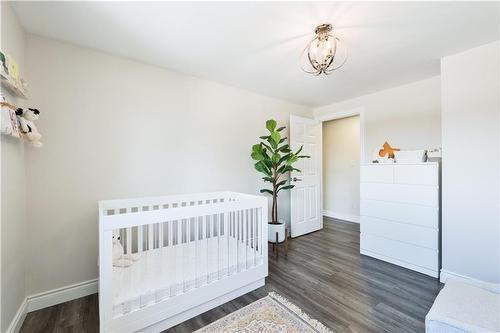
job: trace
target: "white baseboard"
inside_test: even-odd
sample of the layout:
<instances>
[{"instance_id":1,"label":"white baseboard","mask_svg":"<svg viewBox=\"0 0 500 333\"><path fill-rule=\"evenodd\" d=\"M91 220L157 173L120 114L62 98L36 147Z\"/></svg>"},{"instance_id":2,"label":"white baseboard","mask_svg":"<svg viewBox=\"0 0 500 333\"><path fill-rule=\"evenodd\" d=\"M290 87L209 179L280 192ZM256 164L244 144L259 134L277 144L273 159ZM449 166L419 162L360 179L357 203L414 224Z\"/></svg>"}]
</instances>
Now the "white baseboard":
<instances>
[{"instance_id":1,"label":"white baseboard","mask_svg":"<svg viewBox=\"0 0 500 333\"><path fill-rule=\"evenodd\" d=\"M500 284L498 284L487 282L470 277L460 274L441 269L440 280L440 282L445 283L450 278L459 279L465 282L479 287L483 289L489 290L498 293L500 293Z\"/></svg>"},{"instance_id":2,"label":"white baseboard","mask_svg":"<svg viewBox=\"0 0 500 333\"><path fill-rule=\"evenodd\" d=\"M331 211L327 210L323 210L323 215L329 217L337 219L355 223L360 223L360 218L359 216L346 214L338 213Z\"/></svg>"},{"instance_id":3,"label":"white baseboard","mask_svg":"<svg viewBox=\"0 0 500 333\"><path fill-rule=\"evenodd\" d=\"M28 305L26 297L21 304L13 319L11 323L7 329L6 333L17 333L19 332L26 317Z\"/></svg>"},{"instance_id":4,"label":"white baseboard","mask_svg":"<svg viewBox=\"0 0 500 333\"><path fill-rule=\"evenodd\" d=\"M29 296L25 298L8 328L6 332L9 333L18 333L20 330L28 312L35 311L47 307L66 302L98 292L98 279L94 279L88 281L60 288Z\"/></svg>"},{"instance_id":5,"label":"white baseboard","mask_svg":"<svg viewBox=\"0 0 500 333\"><path fill-rule=\"evenodd\" d=\"M98 292L98 279L91 280L55 289L34 295L28 296L27 301L28 305L27 312L35 311L47 307L62 303Z\"/></svg>"}]
</instances>

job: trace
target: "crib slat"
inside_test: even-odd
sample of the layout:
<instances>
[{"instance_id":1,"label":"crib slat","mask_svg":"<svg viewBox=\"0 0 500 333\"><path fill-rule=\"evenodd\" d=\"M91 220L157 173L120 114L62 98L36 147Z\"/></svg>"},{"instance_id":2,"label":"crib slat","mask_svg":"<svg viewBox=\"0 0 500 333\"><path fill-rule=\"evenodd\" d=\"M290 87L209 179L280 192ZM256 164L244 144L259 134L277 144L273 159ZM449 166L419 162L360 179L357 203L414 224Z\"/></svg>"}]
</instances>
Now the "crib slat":
<instances>
[{"instance_id":1,"label":"crib slat","mask_svg":"<svg viewBox=\"0 0 500 333\"><path fill-rule=\"evenodd\" d=\"M145 226L138 226L138 247L138 253L142 253L144 249L143 248L143 227Z\"/></svg>"},{"instance_id":2,"label":"crib slat","mask_svg":"<svg viewBox=\"0 0 500 333\"><path fill-rule=\"evenodd\" d=\"M240 248L239 255L240 253L239 262L239 270L243 272L243 268L244 248L244 211L242 210L240 210L240 240L239 244Z\"/></svg>"},{"instance_id":3,"label":"crib slat","mask_svg":"<svg viewBox=\"0 0 500 333\"><path fill-rule=\"evenodd\" d=\"M253 246L254 262L254 266L257 265L257 242L258 238L257 233L257 218L258 210L256 209L252 209L253 215L253 220L252 218L253 224L253 229L254 227L253 236Z\"/></svg>"},{"instance_id":4,"label":"crib slat","mask_svg":"<svg viewBox=\"0 0 500 333\"><path fill-rule=\"evenodd\" d=\"M184 272L182 264L183 259L184 261L183 241L182 234L183 224L183 220L178 220L177 223L177 243L176 260L178 272L178 277L179 277L176 281L180 281L180 285L181 291L183 290L184 286Z\"/></svg>"},{"instance_id":5,"label":"crib slat","mask_svg":"<svg viewBox=\"0 0 500 333\"><path fill-rule=\"evenodd\" d=\"M259 210L258 219L258 223L257 223L259 230L258 236L259 238L259 261L263 254L263 236L264 238L263 231L263 224L268 222L262 220L263 216L263 212L261 207Z\"/></svg>"},{"instance_id":6,"label":"crib slat","mask_svg":"<svg viewBox=\"0 0 500 333\"><path fill-rule=\"evenodd\" d=\"M204 266L205 266L206 283L208 284L209 280L209 270L208 261L209 245L208 241L209 242L207 234L207 230L208 216L203 216L203 225L202 223L203 229L203 238L204 236L206 246L204 258L205 260Z\"/></svg>"},{"instance_id":7,"label":"crib slat","mask_svg":"<svg viewBox=\"0 0 500 333\"><path fill-rule=\"evenodd\" d=\"M168 276L170 288L170 297L174 296L174 290L172 289L173 285L173 281L175 281L176 271L176 264L173 259L175 254L175 249L173 245L173 221L169 221L167 225L168 229L168 236L167 234L168 240L167 239L168 244L168 248L167 259L168 264L172 269L172 270Z\"/></svg>"},{"instance_id":8,"label":"crib slat","mask_svg":"<svg viewBox=\"0 0 500 333\"><path fill-rule=\"evenodd\" d=\"M151 251L154 247L154 224L148 224L148 244L148 251Z\"/></svg>"},{"instance_id":9,"label":"crib slat","mask_svg":"<svg viewBox=\"0 0 500 333\"><path fill-rule=\"evenodd\" d=\"M165 252L164 254L165 249L164 244L164 226L165 222L160 222L158 225L158 245L160 253L160 276L164 277L166 274L165 272L167 267L163 267L165 266L164 258ZM156 302L160 302L165 296L165 290L164 292L165 285L161 284L163 285L160 285L161 289L157 294L156 298Z\"/></svg>"},{"instance_id":10,"label":"crib slat","mask_svg":"<svg viewBox=\"0 0 500 333\"><path fill-rule=\"evenodd\" d=\"M232 264L233 268L234 266L235 271L237 271L237 247L238 243L237 238L237 211L234 211L233 214L233 233L232 244L233 250L232 248L233 253L236 253L236 256L234 257L234 261Z\"/></svg>"},{"instance_id":11,"label":"crib slat","mask_svg":"<svg viewBox=\"0 0 500 333\"><path fill-rule=\"evenodd\" d=\"M242 213L242 233L243 235L242 240L242 244L244 251L242 254L244 258L245 261L244 268L246 271L246 263L247 249L246 242L247 232L246 225L247 221L246 216L246 210L243 210Z\"/></svg>"},{"instance_id":12,"label":"crib slat","mask_svg":"<svg viewBox=\"0 0 500 333\"><path fill-rule=\"evenodd\" d=\"M241 216L241 212L242 211L238 210L236 215L237 220L236 222L237 228L236 247L237 245L236 254L237 252L236 258L237 272L240 272L240 232Z\"/></svg>"},{"instance_id":13,"label":"crib slat","mask_svg":"<svg viewBox=\"0 0 500 333\"><path fill-rule=\"evenodd\" d=\"M126 237L126 249L124 252L127 254L132 254L132 228L128 227L130 228L126 228L126 233L125 231Z\"/></svg>"},{"instance_id":14,"label":"crib slat","mask_svg":"<svg viewBox=\"0 0 500 333\"><path fill-rule=\"evenodd\" d=\"M198 261L199 249L198 251L199 243L199 222L200 222L199 218L195 218L195 224L194 228L195 228L194 232L195 250L195 257L194 261L195 265L194 283L195 287L198 287L198 273L199 275L198 268Z\"/></svg>"},{"instance_id":15,"label":"crib slat","mask_svg":"<svg viewBox=\"0 0 500 333\"><path fill-rule=\"evenodd\" d=\"M220 245L221 247L220 234L221 229L220 226L221 221L220 218L221 215L219 213L216 217L216 221L217 225L216 224L217 238L217 271L218 279L221 279L221 256Z\"/></svg>"},{"instance_id":16,"label":"crib slat","mask_svg":"<svg viewBox=\"0 0 500 333\"><path fill-rule=\"evenodd\" d=\"M188 255L187 253L189 260L185 262L187 263L191 262L192 253L191 242L191 221L192 219L191 218L186 221L187 225L186 229L187 233L186 238L187 242L186 244L188 252ZM191 276L189 276L189 278L188 283L186 287L188 290L191 289ZM193 265L195 265L194 260L193 261Z\"/></svg>"},{"instance_id":17,"label":"crib slat","mask_svg":"<svg viewBox=\"0 0 500 333\"><path fill-rule=\"evenodd\" d=\"M224 275L229 275L229 241L228 226L228 222L229 214L230 213L226 212L223 215L223 220L224 238L223 251L227 251L226 253L227 259L225 263L223 264L227 264L227 272L225 268L224 271Z\"/></svg>"},{"instance_id":18,"label":"crib slat","mask_svg":"<svg viewBox=\"0 0 500 333\"><path fill-rule=\"evenodd\" d=\"M245 210L245 231L246 235L245 240L245 269L248 269L248 259L249 241L250 234L249 229L249 210Z\"/></svg>"},{"instance_id":19,"label":"crib slat","mask_svg":"<svg viewBox=\"0 0 500 333\"><path fill-rule=\"evenodd\" d=\"M164 247L164 222L160 222L162 223L159 223L158 232L159 237L158 238L158 245L162 250Z\"/></svg>"}]
</instances>

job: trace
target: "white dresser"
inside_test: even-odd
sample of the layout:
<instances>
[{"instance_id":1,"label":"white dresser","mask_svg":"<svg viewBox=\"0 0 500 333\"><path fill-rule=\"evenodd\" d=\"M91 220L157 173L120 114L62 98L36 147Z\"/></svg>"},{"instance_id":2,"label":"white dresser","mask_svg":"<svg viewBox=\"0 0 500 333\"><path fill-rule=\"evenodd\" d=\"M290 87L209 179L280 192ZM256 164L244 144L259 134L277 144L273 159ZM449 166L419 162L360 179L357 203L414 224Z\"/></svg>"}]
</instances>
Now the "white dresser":
<instances>
[{"instance_id":1,"label":"white dresser","mask_svg":"<svg viewBox=\"0 0 500 333\"><path fill-rule=\"evenodd\" d=\"M361 254L370 256L435 277L439 276L440 258L439 254L440 242L439 230L440 220L440 177L439 164L431 162L415 164L362 164L360 171L360 207L361 223L360 248Z\"/></svg>"}]
</instances>

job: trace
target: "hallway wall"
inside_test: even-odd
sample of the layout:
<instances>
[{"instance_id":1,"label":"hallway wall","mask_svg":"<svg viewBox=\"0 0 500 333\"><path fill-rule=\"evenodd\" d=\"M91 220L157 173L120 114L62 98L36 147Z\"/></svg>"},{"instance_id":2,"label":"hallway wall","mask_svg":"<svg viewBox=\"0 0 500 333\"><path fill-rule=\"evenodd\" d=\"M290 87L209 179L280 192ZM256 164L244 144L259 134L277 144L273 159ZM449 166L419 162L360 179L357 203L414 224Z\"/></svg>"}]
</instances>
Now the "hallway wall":
<instances>
[{"instance_id":1,"label":"hallway wall","mask_svg":"<svg viewBox=\"0 0 500 333\"><path fill-rule=\"evenodd\" d=\"M329 121L323 123L323 208L325 215L341 219L352 221L359 222L359 176L360 154L360 121L359 116L355 116Z\"/></svg>"}]
</instances>

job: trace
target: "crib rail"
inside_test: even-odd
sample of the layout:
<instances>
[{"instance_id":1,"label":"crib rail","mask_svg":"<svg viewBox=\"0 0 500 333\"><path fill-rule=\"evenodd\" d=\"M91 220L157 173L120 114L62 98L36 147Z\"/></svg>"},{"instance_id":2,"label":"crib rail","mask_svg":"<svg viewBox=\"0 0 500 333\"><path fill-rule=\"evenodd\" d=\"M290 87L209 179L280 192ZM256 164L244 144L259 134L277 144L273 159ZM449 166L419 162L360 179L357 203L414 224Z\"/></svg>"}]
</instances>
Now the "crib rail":
<instances>
[{"instance_id":1,"label":"crib rail","mask_svg":"<svg viewBox=\"0 0 500 333\"><path fill-rule=\"evenodd\" d=\"M162 305L166 306L180 296L195 290L201 291L205 287L243 273L258 269L267 275L267 198L231 192L216 192L202 194L104 201L99 202L100 272L100 315L102 324L127 316L135 317L149 307ZM113 234L123 252L120 261L113 259Z\"/></svg>"}]
</instances>

